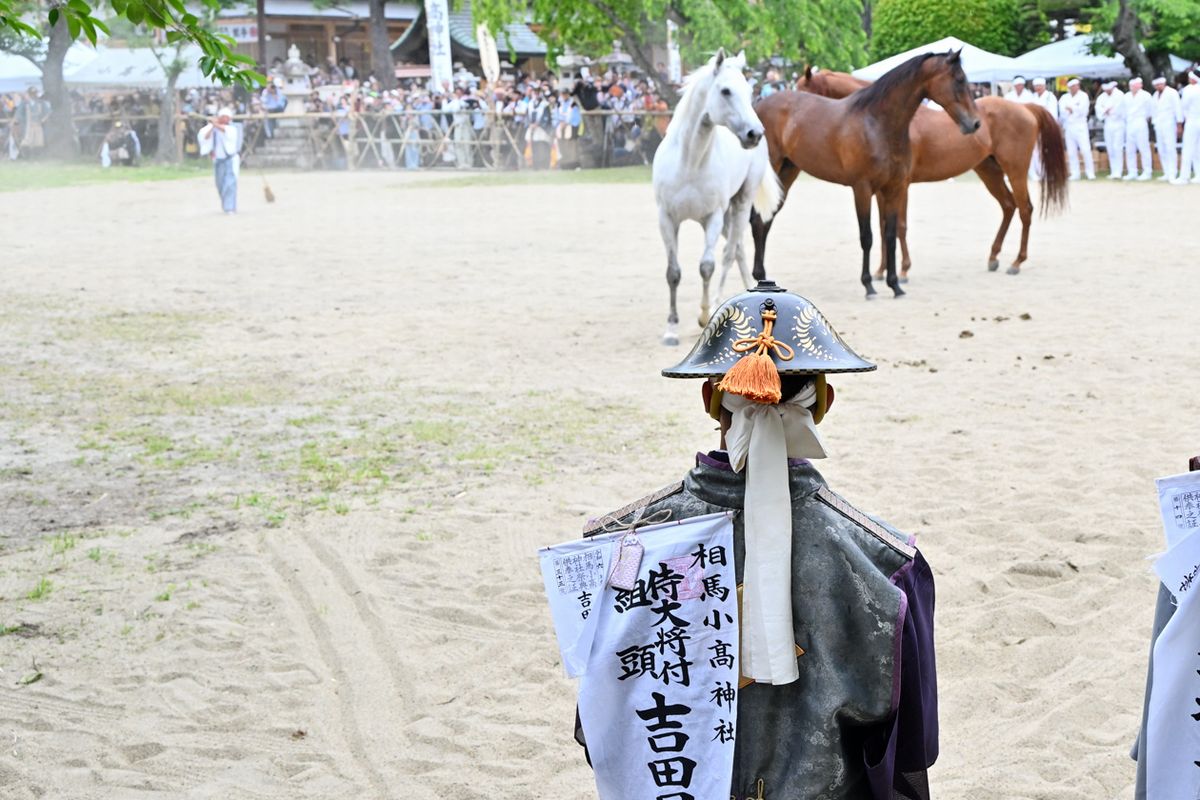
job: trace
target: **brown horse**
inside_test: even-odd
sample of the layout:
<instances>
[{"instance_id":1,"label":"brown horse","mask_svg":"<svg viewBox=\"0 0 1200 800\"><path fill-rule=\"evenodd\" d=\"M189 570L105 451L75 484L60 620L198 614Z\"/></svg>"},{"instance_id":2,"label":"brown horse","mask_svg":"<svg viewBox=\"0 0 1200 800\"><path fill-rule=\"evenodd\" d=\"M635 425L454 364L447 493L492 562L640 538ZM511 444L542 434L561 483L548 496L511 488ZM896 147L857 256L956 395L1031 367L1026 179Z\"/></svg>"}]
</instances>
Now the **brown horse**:
<instances>
[{"instance_id":1,"label":"brown horse","mask_svg":"<svg viewBox=\"0 0 1200 800\"><path fill-rule=\"evenodd\" d=\"M1029 197L1028 170L1034 148L1040 146L1043 169L1041 180L1041 215L1061 210L1067 201L1067 165L1063 156L1065 146L1060 126L1042 106L1016 104L997 97L985 97L976 101L982 116L982 127L973 137L961 137L944 115L928 108L921 108L914 117L910 129L913 158L912 182L941 181L973 169L1002 208L1002 220L988 259L988 270L995 271L999 266L998 257L1014 213L1019 211L1022 227L1020 250L1008 273L1017 274L1026 260L1033 205ZM871 84L845 73L823 71L815 73L809 68L797 83L798 90L835 98L845 97ZM899 217L898 232L902 258L900 278L905 279L911 265L906 239L906 208ZM885 265L881 262L877 275L882 276Z\"/></svg>"},{"instance_id":2,"label":"brown horse","mask_svg":"<svg viewBox=\"0 0 1200 800\"><path fill-rule=\"evenodd\" d=\"M871 244L870 203L877 196L884 229L883 233L887 283L897 297L903 295L896 272L896 240L898 221L905 206L912 161L909 125L925 97L936 101L955 121L964 137L975 132L981 123L962 70L959 51L939 54L926 54L912 58L869 87L840 100L813 94L789 91L778 92L762 100L755 109L764 127L772 164L786 191L803 171L819 179L852 187L863 256L861 279L869 299L875 294L869 266ZM755 278L765 277L763 261L766 239L773 221L764 222L756 215L751 215L755 244Z\"/></svg>"}]
</instances>

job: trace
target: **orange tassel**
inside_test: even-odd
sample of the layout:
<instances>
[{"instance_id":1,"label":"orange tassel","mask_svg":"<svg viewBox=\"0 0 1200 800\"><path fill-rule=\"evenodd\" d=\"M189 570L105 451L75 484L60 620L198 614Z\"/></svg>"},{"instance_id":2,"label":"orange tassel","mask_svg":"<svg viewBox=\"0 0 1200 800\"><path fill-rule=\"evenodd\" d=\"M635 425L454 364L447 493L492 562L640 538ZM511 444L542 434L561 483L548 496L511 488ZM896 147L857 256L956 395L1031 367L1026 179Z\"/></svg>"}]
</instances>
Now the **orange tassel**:
<instances>
[{"instance_id":1,"label":"orange tassel","mask_svg":"<svg viewBox=\"0 0 1200 800\"><path fill-rule=\"evenodd\" d=\"M794 354L791 348L773 337L772 332L777 315L772 301L768 300L766 308L763 312L764 329L760 335L734 341L732 350L745 354L724 376L717 388L726 392L739 395L755 402L776 405L781 399L781 380L778 370L770 353L773 348L783 360L790 360Z\"/></svg>"},{"instance_id":2,"label":"orange tassel","mask_svg":"<svg viewBox=\"0 0 1200 800\"><path fill-rule=\"evenodd\" d=\"M781 382L779 373L771 356L764 353L751 353L742 357L726 374L717 387L726 392L742 396L759 403L776 404L781 401Z\"/></svg>"}]
</instances>

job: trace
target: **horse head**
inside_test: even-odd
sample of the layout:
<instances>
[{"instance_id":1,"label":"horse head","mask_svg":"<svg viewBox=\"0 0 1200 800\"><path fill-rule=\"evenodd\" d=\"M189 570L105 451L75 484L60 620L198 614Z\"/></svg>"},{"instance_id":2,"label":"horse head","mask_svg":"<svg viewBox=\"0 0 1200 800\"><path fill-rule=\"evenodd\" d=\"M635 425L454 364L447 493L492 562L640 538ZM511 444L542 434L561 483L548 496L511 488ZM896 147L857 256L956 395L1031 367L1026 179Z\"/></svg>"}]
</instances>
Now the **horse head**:
<instances>
[{"instance_id":1,"label":"horse head","mask_svg":"<svg viewBox=\"0 0 1200 800\"><path fill-rule=\"evenodd\" d=\"M743 148L751 149L757 146L761 140L764 132L763 126L753 108L751 89L743 74L746 63L744 51L734 56L727 56L722 47L710 61L711 75L703 101L703 118L706 123L725 126L736 135Z\"/></svg>"},{"instance_id":2,"label":"horse head","mask_svg":"<svg viewBox=\"0 0 1200 800\"><path fill-rule=\"evenodd\" d=\"M966 135L972 134L980 128L981 122L978 110L969 91L966 77L961 64L961 49L926 58L923 65L925 73L924 90L925 96L941 106L958 124L962 133Z\"/></svg>"}]
</instances>

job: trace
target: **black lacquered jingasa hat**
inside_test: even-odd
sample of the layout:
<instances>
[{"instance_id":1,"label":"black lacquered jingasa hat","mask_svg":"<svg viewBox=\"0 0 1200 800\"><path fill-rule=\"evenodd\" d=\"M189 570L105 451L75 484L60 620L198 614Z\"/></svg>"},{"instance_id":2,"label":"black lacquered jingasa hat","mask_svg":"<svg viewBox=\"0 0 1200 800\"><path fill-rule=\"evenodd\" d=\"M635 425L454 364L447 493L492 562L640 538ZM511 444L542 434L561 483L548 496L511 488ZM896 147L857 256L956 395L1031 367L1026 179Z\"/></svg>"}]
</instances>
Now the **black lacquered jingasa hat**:
<instances>
[{"instance_id":1,"label":"black lacquered jingasa hat","mask_svg":"<svg viewBox=\"0 0 1200 800\"><path fill-rule=\"evenodd\" d=\"M857 355L842 339L817 308L806 298L786 291L771 281L760 281L755 288L731 298L717 309L689 354L679 363L661 372L667 378L703 378L725 376L720 386L722 390L764 403L776 403L780 401L779 375L818 374L872 371L876 366Z\"/></svg>"}]
</instances>

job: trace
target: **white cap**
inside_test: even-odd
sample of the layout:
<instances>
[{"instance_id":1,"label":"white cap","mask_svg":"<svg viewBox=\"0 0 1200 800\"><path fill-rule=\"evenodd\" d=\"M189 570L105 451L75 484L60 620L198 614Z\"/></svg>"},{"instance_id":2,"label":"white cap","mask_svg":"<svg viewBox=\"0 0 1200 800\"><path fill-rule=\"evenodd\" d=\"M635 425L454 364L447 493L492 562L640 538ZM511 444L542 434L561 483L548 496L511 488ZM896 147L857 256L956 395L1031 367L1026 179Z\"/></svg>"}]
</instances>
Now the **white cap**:
<instances>
[{"instance_id":1,"label":"white cap","mask_svg":"<svg viewBox=\"0 0 1200 800\"><path fill-rule=\"evenodd\" d=\"M1136 84L1141 85L1143 84L1143 79L1139 76L1135 76L1129 81L1129 85L1131 86L1136 83Z\"/></svg>"},{"instance_id":2,"label":"white cap","mask_svg":"<svg viewBox=\"0 0 1200 800\"><path fill-rule=\"evenodd\" d=\"M1189 82L1195 83L1200 82L1200 73L1194 70L1188 72Z\"/></svg>"},{"instance_id":3,"label":"white cap","mask_svg":"<svg viewBox=\"0 0 1200 800\"><path fill-rule=\"evenodd\" d=\"M1071 78L1067 83L1067 87L1077 86L1081 84L1078 78Z\"/></svg>"},{"instance_id":4,"label":"white cap","mask_svg":"<svg viewBox=\"0 0 1200 800\"><path fill-rule=\"evenodd\" d=\"M235 115L232 109L228 107L223 107L218 110L217 115L219 117L229 117L231 118Z\"/></svg>"},{"instance_id":5,"label":"white cap","mask_svg":"<svg viewBox=\"0 0 1200 800\"><path fill-rule=\"evenodd\" d=\"M1039 77L1035 77L1032 82L1034 86L1045 86L1046 82L1045 78Z\"/></svg>"},{"instance_id":6,"label":"white cap","mask_svg":"<svg viewBox=\"0 0 1200 800\"><path fill-rule=\"evenodd\" d=\"M1013 84L1014 86L1019 85L1025 85L1026 81L1023 77L1018 76L1014 79Z\"/></svg>"},{"instance_id":7,"label":"white cap","mask_svg":"<svg viewBox=\"0 0 1200 800\"><path fill-rule=\"evenodd\" d=\"M1115 89L1117 85L1116 81L1108 81L1102 85L1102 89L1106 90Z\"/></svg>"},{"instance_id":8,"label":"white cap","mask_svg":"<svg viewBox=\"0 0 1200 800\"><path fill-rule=\"evenodd\" d=\"M1166 79L1162 76L1157 76L1152 80L1152 84L1155 85L1166 84Z\"/></svg>"}]
</instances>

